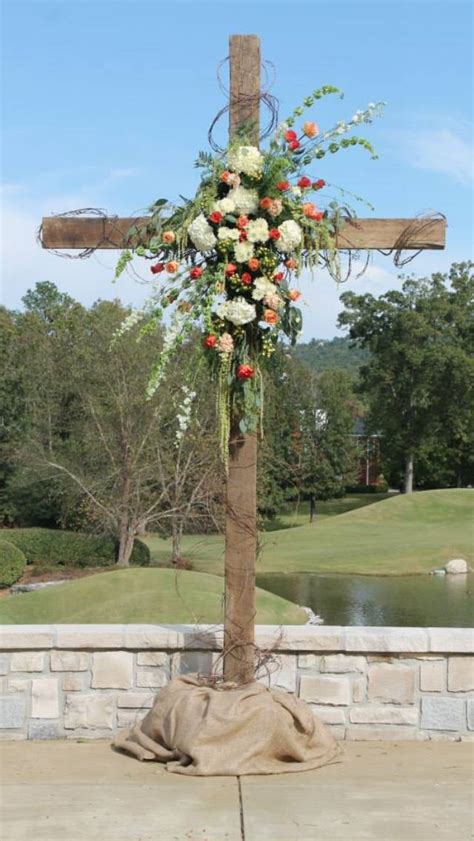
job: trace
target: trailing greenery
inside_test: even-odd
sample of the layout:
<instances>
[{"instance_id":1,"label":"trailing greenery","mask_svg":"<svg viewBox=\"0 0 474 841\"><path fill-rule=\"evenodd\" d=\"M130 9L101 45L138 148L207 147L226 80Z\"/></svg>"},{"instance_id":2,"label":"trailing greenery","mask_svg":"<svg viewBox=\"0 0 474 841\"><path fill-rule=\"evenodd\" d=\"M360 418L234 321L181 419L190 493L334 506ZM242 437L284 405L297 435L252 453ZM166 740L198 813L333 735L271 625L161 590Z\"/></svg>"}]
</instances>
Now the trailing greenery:
<instances>
[{"instance_id":1,"label":"trailing greenery","mask_svg":"<svg viewBox=\"0 0 474 841\"><path fill-rule=\"evenodd\" d=\"M6 540L0 539L0 588L8 587L15 583L24 573L26 566L26 557L20 549L12 543Z\"/></svg>"},{"instance_id":2,"label":"trailing greenery","mask_svg":"<svg viewBox=\"0 0 474 841\"><path fill-rule=\"evenodd\" d=\"M118 546L116 541L108 537L98 536L77 532L38 528L20 528L8 530L8 536L9 542L19 549L23 554L28 564L42 563L55 564L67 567L95 567L112 565L116 563ZM131 564L139 566L147 566L150 561L150 553L148 547L141 541L136 538L130 560Z\"/></svg>"}]
</instances>

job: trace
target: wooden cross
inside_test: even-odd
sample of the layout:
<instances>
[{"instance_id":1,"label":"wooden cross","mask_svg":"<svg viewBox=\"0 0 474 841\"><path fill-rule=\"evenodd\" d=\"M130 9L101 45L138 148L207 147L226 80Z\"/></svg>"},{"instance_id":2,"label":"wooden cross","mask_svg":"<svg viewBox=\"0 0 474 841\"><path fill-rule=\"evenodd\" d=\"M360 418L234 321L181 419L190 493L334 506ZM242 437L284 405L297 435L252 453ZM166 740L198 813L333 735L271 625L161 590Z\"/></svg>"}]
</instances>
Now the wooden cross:
<instances>
[{"instance_id":1,"label":"wooden cross","mask_svg":"<svg viewBox=\"0 0 474 841\"><path fill-rule=\"evenodd\" d=\"M257 543L256 498L257 438L255 434L242 435L238 427L238 418L233 418L229 443L229 467L226 500L225 581L224 679L241 684L253 681L256 660L254 642L255 616L255 572ZM400 247L419 250L444 248L446 223L443 219L429 220L421 225L411 219L358 219L344 224L337 233L335 245L340 250L379 249L396 249ZM134 244L127 236L130 228L138 222L141 230L145 229L147 218L116 218L55 217L42 219L42 247L53 249L121 249ZM230 40L230 114L229 131L231 137L241 125L253 124L255 128L255 142L258 142L260 111L260 41L256 35L231 35Z\"/></svg>"}]
</instances>

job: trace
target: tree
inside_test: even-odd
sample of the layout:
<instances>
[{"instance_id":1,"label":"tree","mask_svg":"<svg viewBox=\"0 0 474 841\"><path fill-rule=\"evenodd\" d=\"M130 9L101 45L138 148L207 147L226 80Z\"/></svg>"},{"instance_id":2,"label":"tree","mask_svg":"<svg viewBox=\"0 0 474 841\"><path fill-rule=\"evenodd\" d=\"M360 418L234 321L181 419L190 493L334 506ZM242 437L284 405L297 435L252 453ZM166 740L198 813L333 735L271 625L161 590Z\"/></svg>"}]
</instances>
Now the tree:
<instances>
[{"instance_id":1,"label":"tree","mask_svg":"<svg viewBox=\"0 0 474 841\"><path fill-rule=\"evenodd\" d=\"M401 291L390 291L377 299L371 295L358 296L349 291L340 297L346 309L339 315L339 325L350 327L350 337L359 345L370 350L372 355L361 371L361 390L369 404L368 429L382 434L384 457L395 466L404 465L403 487L406 494L413 491L415 463L426 461L426 452L439 450L441 441L445 459L449 458L458 464L458 474L466 463L469 425L472 419L473 365L471 352L474 329L472 264L453 264L449 276L437 273L428 278L405 280Z\"/></svg>"},{"instance_id":2,"label":"tree","mask_svg":"<svg viewBox=\"0 0 474 841\"><path fill-rule=\"evenodd\" d=\"M120 334L120 325L130 312L118 302L98 302L88 311L70 299L57 301L59 308L50 307L54 289L37 286L34 294L26 295L27 312L18 316L17 365L21 370L28 421L28 436L21 449L21 462L44 478L62 479L63 503L68 510L77 509L90 526L112 533L118 540L118 566L128 566L135 536L151 525L159 529L173 516L188 520L207 500L210 454L216 450L205 441L210 422L201 420L200 435L195 434L191 445L189 429L180 438L175 406L182 398L182 386L196 366L196 354L190 346L182 355L180 364L151 400L144 400L151 365L161 347L162 332L159 327L138 341L138 328Z\"/></svg>"}]
</instances>

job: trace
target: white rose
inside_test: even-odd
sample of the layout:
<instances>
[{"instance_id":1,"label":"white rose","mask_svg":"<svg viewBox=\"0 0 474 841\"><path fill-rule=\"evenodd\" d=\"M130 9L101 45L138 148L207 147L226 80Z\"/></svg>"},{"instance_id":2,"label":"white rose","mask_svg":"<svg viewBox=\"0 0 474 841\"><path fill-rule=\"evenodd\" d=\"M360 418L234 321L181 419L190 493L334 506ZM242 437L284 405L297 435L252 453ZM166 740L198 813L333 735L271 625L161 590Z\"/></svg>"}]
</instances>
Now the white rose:
<instances>
[{"instance_id":1,"label":"white rose","mask_svg":"<svg viewBox=\"0 0 474 841\"><path fill-rule=\"evenodd\" d=\"M219 240L238 240L240 235L239 229L222 226L218 229L218 233L217 235Z\"/></svg>"},{"instance_id":2,"label":"white rose","mask_svg":"<svg viewBox=\"0 0 474 841\"><path fill-rule=\"evenodd\" d=\"M211 227L202 213L188 226L188 234L197 250L203 252L210 251L215 245L217 240Z\"/></svg>"},{"instance_id":3,"label":"white rose","mask_svg":"<svg viewBox=\"0 0 474 841\"><path fill-rule=\"evenodd\" d=\"M266 295L275 294L275 285L264 276L260 276L255 279L254 283L254 287L252 293L252 298L255 300L262 300Z\"/></svg>"},{"instance_id":4,"label":"white rose","mask_svg":"<svg viewBox=\"0 0 474 841\"><path fill-rule=\"evenodd\" d=\"M256 146L239 146L229 151L228 156L228 165L230 169L238 173L243 173L255 177L261 174L263 167L264 157Z\"/></svg>"},{"instance_id":5,"label":"white rose","mask_svg":"<svg viewBox=\"0 0 474 841\"><path fill-rule=\"evenodd\" d=\"M236 261L240 263L245 263L254 256L254 249L252 244L246 241L242 241L244 242L239 242L234 245L234 252Z\"/></svg>"},{"instance_id":6,"label":"white rose","mask_svg":"<svg viewBox=\"0 0 474 841\"><path fill-rule=\"evenodd\" d=\"M218 308L217 313L219 317L228 321L238 326L248 323L256 318L256 309L254 305L249 303L242 297L238 297L234 299L223 303Z\"/></svg>"},{"instance_id":7,"label":"white rose","mask_svg":"<svg viewBox=\"0 0 474 841\"><path fill-rule=\"evenodd\" d=\"M241 186L238 186L231 191L231 195L235 208L235 210L244 215L255 213L258 208L258 194L256 190L251 189L249 190Z\"/></svg>"},{"instance_id":8,"label":"white rose","mask_svg":"<svg viewBox=\"0 0 474 841\"><path fill-rule=\"evenodd\" d=\"M224 214L231 213L235 210L235 204L231 197L226 197L216 202L214 206L214 210L220 212Z\"/></svg>"},{"instance_id":9,"label":"white rose","mask_svg":"<svg viewBox=\"0 0 474 841\"><path fill-rule=\"evenodd\" d=\"M269 237L269 230L267 221L262 218L257 218L257 219L249 221L246 230L247 230L248 240L251 242L266 242Z\"/></svg>"}]
</instances>

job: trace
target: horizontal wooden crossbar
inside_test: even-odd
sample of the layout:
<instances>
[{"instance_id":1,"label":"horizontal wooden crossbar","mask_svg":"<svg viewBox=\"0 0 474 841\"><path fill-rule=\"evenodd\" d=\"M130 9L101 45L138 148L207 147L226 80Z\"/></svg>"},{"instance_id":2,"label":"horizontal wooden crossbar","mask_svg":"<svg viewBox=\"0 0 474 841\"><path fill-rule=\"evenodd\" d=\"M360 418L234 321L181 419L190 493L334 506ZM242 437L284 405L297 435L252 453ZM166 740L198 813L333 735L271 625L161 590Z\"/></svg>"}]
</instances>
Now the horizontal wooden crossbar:
<instances>
[{"instance_id":1,"label":"horizontal wooden crossbar","mask_svg":"<svg viewBox=\"0 0 474 841\"><path fill-rule=\"evenodd\" d=\"M442 219L397 219L358 219L344 223L337 236L336 245L338 249L443 249L445 245L446 221ZM57 216L44 218L42 225L42 244L44 248L57 249L120 249L126 247L127 236L131 227L138 224L142 230L147 223L147 217L136 218L66 217Z\"/></svg>"}]
</instances>

